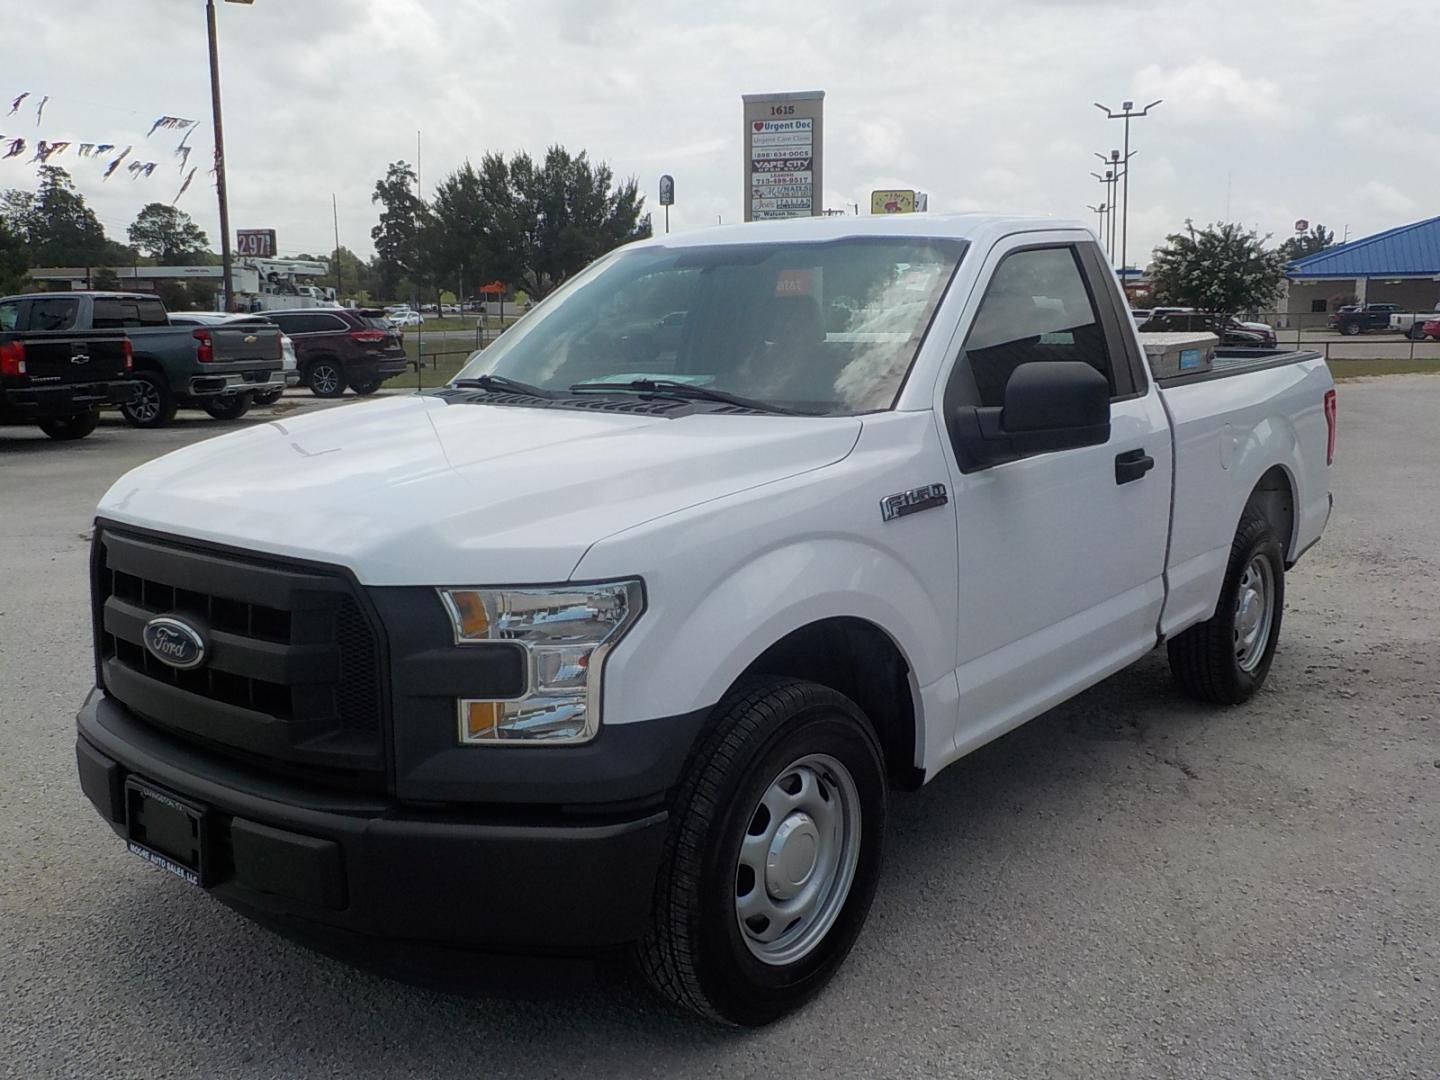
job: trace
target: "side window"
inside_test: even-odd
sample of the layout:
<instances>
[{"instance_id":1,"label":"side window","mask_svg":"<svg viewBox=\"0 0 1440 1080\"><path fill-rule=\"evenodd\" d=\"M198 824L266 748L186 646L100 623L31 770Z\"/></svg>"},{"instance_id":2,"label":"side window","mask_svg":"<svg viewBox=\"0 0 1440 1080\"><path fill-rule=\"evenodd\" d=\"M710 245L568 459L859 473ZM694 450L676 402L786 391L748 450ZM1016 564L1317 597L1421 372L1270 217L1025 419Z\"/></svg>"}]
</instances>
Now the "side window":
<instances>
[{"instance_id":1,"label":"side window","mask_svg":"<svg viewBox=\"0 0 1440 1080\"><path fill-rule=\"evenodd\" d=\"M73 328L78 314L79 302L73 298L37 298L32 300L29 322L29 329L36 331L65 331Z\"/></svg>"},{"instance_id":2,"label":"side window","mask_svg":"<svg viewBox=\"0 0 1440 1080\"><path fill-rule=\"evenodd\" d=\"M292 335L298 332L298 328L296 324L295 317L282 314L278 312L272 312L267 314L267 318L278 326L286 335Z\"/></svg>"},{"instance_id":3,"label":"side window","mask_svg":"<svg viewBox=\"0 0 1440 1080\"><path fill-rule=\"evenodd\" d=\"M0 331L12 331L16 329L19 319L19 301L8 301L0 304Z\"/></svg>"},{"instance_id":4,"label":"side window","mask_svg":"<svg viewBox=\"0 0 1440 1080\"><path fill-rule=\"evenodd\" d=\"M168 316L162 302L157 299L138 299L136 303L137 318L140 326L165 326L169 324Z\"/></svg>"},{"instance_id":5,"label":"side window","mask_svg":"<svg viewBox=\"0 0 1440 1080\"><path fill-rule=\"evenodd\" d=\"M977 312L964 347L981 407L998 407L1004 405L1004 390L1010 376L1020 364L1037 361L1084 361L1105 375L1115 396L1117 384L1106 336L1072 246L1017 251L1004 259L996 271Z\"/></svg>"}]
</instances>

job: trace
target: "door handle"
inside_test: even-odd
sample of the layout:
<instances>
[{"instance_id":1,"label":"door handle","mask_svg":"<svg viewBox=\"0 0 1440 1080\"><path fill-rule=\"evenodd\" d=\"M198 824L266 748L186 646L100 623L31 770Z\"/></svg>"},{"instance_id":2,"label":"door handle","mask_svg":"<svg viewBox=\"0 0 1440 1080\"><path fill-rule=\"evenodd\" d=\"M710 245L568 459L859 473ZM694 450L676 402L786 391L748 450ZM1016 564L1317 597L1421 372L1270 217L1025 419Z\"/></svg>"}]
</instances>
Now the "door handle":
<instances>
[{"instance_id":1,"label":"door handle","mask_svg":"<svg viewBox=\"0 0 1440 1080\"><path fill-rule=\"evenodd\" d=\"M1120 485L1141 479L1155 464L1153 457L1147 455L1143 449L1136 449L1116 455L1115 461L1115 483Z\"/></svg>"}]
</instances>

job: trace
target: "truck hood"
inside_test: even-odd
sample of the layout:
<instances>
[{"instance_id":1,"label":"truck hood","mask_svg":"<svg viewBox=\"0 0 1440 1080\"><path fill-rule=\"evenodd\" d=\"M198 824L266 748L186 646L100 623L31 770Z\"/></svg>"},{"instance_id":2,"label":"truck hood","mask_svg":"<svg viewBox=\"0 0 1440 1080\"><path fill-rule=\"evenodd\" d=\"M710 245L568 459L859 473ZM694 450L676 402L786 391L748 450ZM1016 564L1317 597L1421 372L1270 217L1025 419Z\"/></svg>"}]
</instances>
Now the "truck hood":
<instances>
[{"instance_id":1,"label":"truck hood","mask_svg":"<svg viewBox=\"0 0 1440 1080\"><path fill-rule=\"evenodd\" d=\"M340 407L251 427L170 453L127 473L104 495L97 512L108 520L226 545L347 566L367 585L544 583L567 580L590 544L624 529L685 508L839 461L852 450L862 426L856 418L808 418L699 413L679 418L462 403L418 395Z\"/></svg>"}]
</instances>

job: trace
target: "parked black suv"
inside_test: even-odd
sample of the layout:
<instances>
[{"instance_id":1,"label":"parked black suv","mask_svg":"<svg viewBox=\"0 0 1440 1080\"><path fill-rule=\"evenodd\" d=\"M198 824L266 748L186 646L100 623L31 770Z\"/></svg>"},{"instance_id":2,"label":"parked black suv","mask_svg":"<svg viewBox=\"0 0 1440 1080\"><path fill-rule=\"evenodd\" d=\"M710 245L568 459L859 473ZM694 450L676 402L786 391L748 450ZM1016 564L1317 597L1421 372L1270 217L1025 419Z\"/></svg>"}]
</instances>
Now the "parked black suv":
<instances>
[{"instance_id":1,"label":"parked black suv","mask_svg":"<svg viewBox=\"0 0 1440 1080\"><path fill-rule=\"evenodd\" d=\"M1363 305L1346 305L1330 315L1329 322L1330 328L1348 336L1354 336L1366 331L1388 331L1390 326L1390 316L1402 310L1399 305L1387 303L1375 303Z\"/></svg>"},{"instance_id":2,"label":"parked black suv","mask_svg":"<svg viewBox=\"0 0 1440 1080\"><path fill-rule=\"evenodd\" d=\"M292 339L302 380L317 397L331 398L341 396L348 385L359 396L374 393L386 379L405 372L407 364L402 339L378 309L311 308L267 311L263 314Z\"/></svg>"}]
</instances>

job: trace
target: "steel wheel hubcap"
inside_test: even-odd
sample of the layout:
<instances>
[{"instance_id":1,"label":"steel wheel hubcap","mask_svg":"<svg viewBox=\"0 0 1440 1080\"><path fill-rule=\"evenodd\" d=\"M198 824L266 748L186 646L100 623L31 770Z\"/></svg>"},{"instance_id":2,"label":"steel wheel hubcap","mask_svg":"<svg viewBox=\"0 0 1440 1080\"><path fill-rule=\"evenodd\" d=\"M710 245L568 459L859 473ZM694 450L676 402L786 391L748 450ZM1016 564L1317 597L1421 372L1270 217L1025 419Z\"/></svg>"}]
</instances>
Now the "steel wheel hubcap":
<instances>
[{"instance_id":1,"label":"steel wheel hubcap","mask_svg":"<svg viewBox=\"0 0 1440 1080\"><path fill-rule=\"evenodd\" d=\"M754 957L773 966L792 963L811 952L831 929L844 906L858 863L861 817L858 788L846 767L830 755L814 754L800 758L778 773L753 809L740 848L735 875L735 914L743 940Z\"/></svg>"},{"instance_id":2,"label":"steel wheel hubcap","mask_svg":"<svg viewBox=\"0 0 1440 1080\"><path fill-rule=\"evenodd\" d=\"M1234 645L1237 662L1242 671L1250 672L1256 668L1264 654L1273 621L1274 577L1268 560L1258 554L1247 565L1240 579L1236 600L1234 622Z\"/></svg>"}]
</instances>

